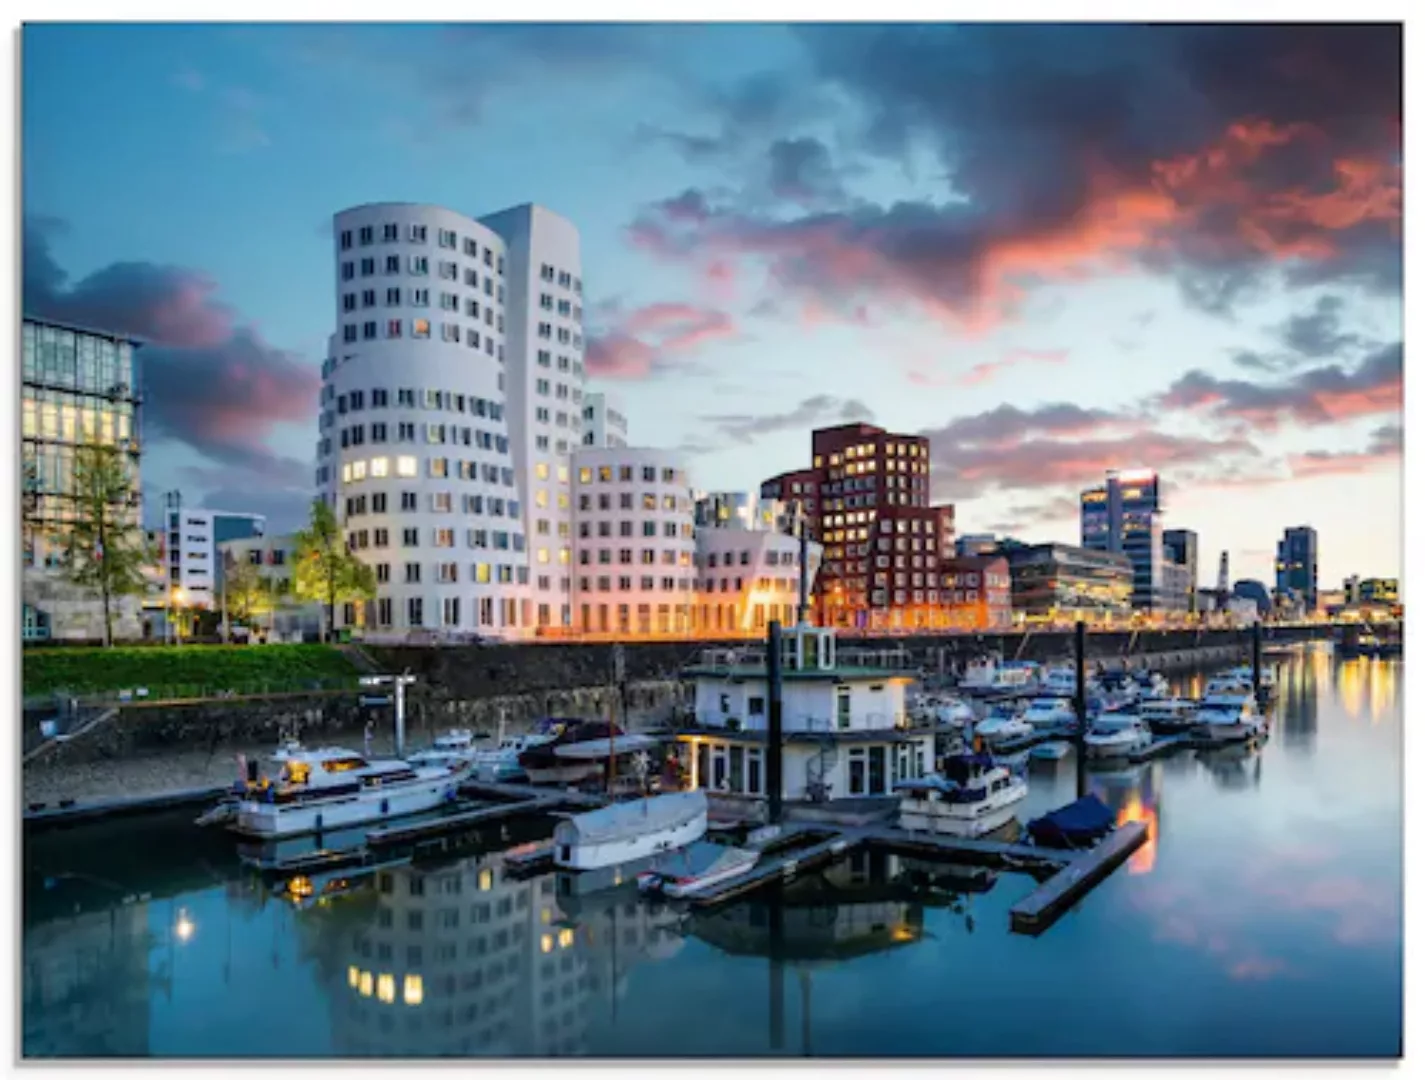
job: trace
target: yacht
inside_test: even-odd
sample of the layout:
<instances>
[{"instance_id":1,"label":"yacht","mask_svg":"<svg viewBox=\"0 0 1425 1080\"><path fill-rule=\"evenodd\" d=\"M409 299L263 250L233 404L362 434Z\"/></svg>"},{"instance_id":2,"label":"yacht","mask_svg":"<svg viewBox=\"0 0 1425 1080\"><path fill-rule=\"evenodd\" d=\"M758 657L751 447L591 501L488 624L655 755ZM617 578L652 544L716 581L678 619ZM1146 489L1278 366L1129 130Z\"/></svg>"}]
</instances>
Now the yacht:
<instances>
[{"instance_id":1,"label":"yacht","mask_svg":"<svg viewBox=\"0 0 1425 1080\"><path fill-rule=\"evenodd\" d=\"M1041 697L1032 700L1022 715L1022 719L1038 730L1053 729L1077 723L1077 715L1072 702L1068 698L1058 697Z\"/></svg>"},{"instance_id":2,"label":"yacht","mask_svg":"<svg viewBox=\"0 0 1425 1080\"><path fill-rule=\"evenodd\" d=\"M958 696L948 695L935 698L928 703L930 711L937 726L948 727L960 727L973 724L976 718L975 713L971 705Z\"/></svg>"},{"instance_id":3,"label":"yacht","mask_svg":"<svg viewBox=\"0 0 1425 1080\"><path fill-rule=\"evenodd\" d=\"M1046 670L1040 688L1047 694L1060 697L1071 698L1077 693L1077 678L1075 670L1071 667L1057 666ZM1091 681L1086 674L1086 682Z\"/></svg>"},{"instance_id":4,"label":"yacht","mask_svg":"<svg viewBox=\"0 0 1425 1080\"><path fill-rule=\"evenodd\" d=\"M1034 735L1036 729L1022 717L1016 710L1001 706L994 707L988 716L974 727L974 734L992 746L1001 745Z\"/></svg>"},{"instance_id":5,"label":"yacht","mask_svg":"<svg viewBox=\"0 0 1425 1080\"><path fill-rule=\"evenodd\" d=\"M1221 673L1209 681L1206 692L1210 694L1220 690L1225 691L1239 689L1245 692L1251 692L1253 685L1252 668L1246 664ZM1265 663L1260 667L1260 686L1264 694L1269 697L1274 696L1276 689L1275 671Z\"/></svg>"},{"instance_id":6,"label":"yacht","mask_svg":"<svg viewBox=\"0 0 1425 1080\"><path fill-rule=\"evenodd\" d=\"M1136 714L1108 714L1098 717L1085 735L1083 741L1086 755L1091 758L1125 757L1146 749L1152 745L1153 739L1150 729Z\"/></svg>"},{"instance_id":7,"label":"yacht","mask_svg":"<svg viewBox=\"0 0 1425 1080\"><path fill-rule=\"evenodd\" d=\"M338 748L307 749L291 742L273 755L273 764L279 767L277 778L241 782L233 800L220 805L202 819L203 823L226 821L236 833L266 839L320 833L348 826L417 814L437 808L456 797L458 787L468 774L468 767L452 769L448 764L418 768L401 759L370 761L354 751Z\"/></svg>"},{"instance_id":8,"label":"yacht","mask_svg":"<svg viewBox=\"0 0 1425 1080\"><path fill-rule=\"evenodd\" d=\"M1124 671L1104 671L1095 678L1095 690L1097 695L1103 699L1105 709L1110 710L1127 706L1136 703L1141 695L1138 683Z\"/></svg>"},{"instance_id":9,"label":"yacht","mask_svg":"<svg viewBox=\"0 0 1425 1080\"><path fill-rule=\"evenodd\" d=\"M1215 742L1228 742L1248 739L1261 734L1266 729L1249 688L1208 694L1199 705L1194 732Z\"/></svg>"},{"instance_id":10,"label":"yacht","mask_svg":"<svg viewBox=\"0 0 1425 1080\"><path fill-rule=\"evenodd\" d=\"M525 774L519 763L520 754L553 741L568 722L554 719L546 719L538 722L530 732L518 735L508 736L504 733L504 725L502 721L495 746L476 750L473 758L476 775L482 780L496 782L520 778Z\"/></svg>"},{"instance_id":11,"label":"yacht","mask_svg":"<svg viewBox=\"0 0 1425 1080\"><path fill-rule=\"evenodd\" d=\"M1140 718L1155 735L1173 735L1187 733L1197 724L1198 704L1190 699L1176 698L1162 698L1143 702L1137 711Z\"/></svg>"},{"instance_id":12,"label":"yacht","mask_svg":"<svg viewBox=\"0 0 1425 1080\"><path fill-rule=\"evenodd\" d=\"M947 758L942 764L942 773L915 780L903 781L895 786L902 794L899 810L899 826L909 831L922 831L962 837L977 837L999 829L1012 819L1016 807L1027 795L1028 787L1023 777L1012 772L987 754L966 754Z\"/></svg>"},{"instance_id":13,"label":"yacht","mask_svg":"<svg viewBox=\"0 0 1425 1080\"><path fill-rule=\"evenodd\" d=\"M963 692L973 694L990 694L1011 691L1032 689L1036 683L1037 665L1025 662L1002 662L992 657L972 662L968 665L959 685Z\"/></svg>"},{"instance_id":14,"label":"yacht","mask_svg":"<svg viewBox=\"0 0 1425 1080\"><path fill-rule=\"evenodd\" d=\"M434 740L431 746L407 756L406 761L414 768L442 767L468 774L472 772L478 752L475 747L476 741L481 737L467 729L452 729Z\"/></svg>"},{"instance_id":15,"label":"yacht","mask_svg":"<svg viewBox=\"0 0 1425 1080\"><path fill-rule=\"evenodd\" d=\"M651 749L656 746L656 740L646 736L625 733L618 725L603 721L575 721L565 726L556 737L521 753L517 760L520 768L531 783L576 783L599 775L609 768L611 758Z\"/></svg>"},{"instance_id":16,"label":"yacht","mask_svg":"<svg viewBox=\"0 0 1425 1080\"><path fill-rule=\"evenodd\" d=\"M554 864L561 870L585 871L627 866L685 846L702 838L708 829L708 800L704 790L696 790L661 795L618 803L564 819L554 830Z\"/></svg>"}]
</instances>

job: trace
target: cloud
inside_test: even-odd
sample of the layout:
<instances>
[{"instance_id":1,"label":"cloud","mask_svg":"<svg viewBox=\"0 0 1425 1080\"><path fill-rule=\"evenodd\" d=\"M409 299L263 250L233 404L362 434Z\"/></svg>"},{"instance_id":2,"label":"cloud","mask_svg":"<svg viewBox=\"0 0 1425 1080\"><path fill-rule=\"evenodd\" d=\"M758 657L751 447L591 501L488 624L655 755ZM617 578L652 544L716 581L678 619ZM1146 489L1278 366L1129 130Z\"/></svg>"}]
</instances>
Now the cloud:
<instances>
[{"instance_id":1,"label":"cloud","mask_svg":"<svg viewBox=\"0 0 1425 1080\"><path fill-rule=\"evenodd\" d=\"M1234 353L1233 360L1237 365L1254 371L1275 372L1290 371L1310 361L1332 358L1339 359L1378 344L1360 334L1345 330L1343 326L1344 299L1338 295L1326 295L1318 298L1311 308L1293 315L1272 331L1285 350L1267 353L1252 350L1242 350Z\"/></svg>"},{"instance_id":2,"label":"cloud","mask_svg":"<svg viewBox=\"0 0 1425 1080\"><path fill-rule=\"evenodd\" d=\"M808 207L838 203L846 197L840 176L832 163L830 152L824 143L813 137L777 138L768 149L770 190L774 197Z\"/></svg>"},{"instance_id":3,"label":"cloud","mask_svg":"<svg viewBox=\"0 0 1425 1080\"><path fill-rule=\"evenodd\" d=\"M1014 367L1035 363L1060 364L1065 362L1068 355L1068 349L1043 350L1027 349L1012 349L997 360L984 362L976 365L959 380L960 385L968 387L982 384L991 380L999 373Z\"/></svg>"},{"instance_id":4,"label":"cloud","mask_svg":"<svg viewBox=\"0 0 1425 1080\"><path fill-rule=\"evenodd\" d=\"M766 414L721 414L700 416L700 421L713 425L720 434L730 441L746 444L752 443L762 436L786 430L805 430L835 424L859 421L871 422L874 418L871 410L859 401L820 394L805 399L792 409L782 413Z\"/></svg>"},{"instance_id":5,"label":"cloud","mask_svg":"<svg viewBox=\"0 0 1425 1080\"><path fill-rule=\"evenodd\" d=\"M1049 524L1077 523L1080 510L1080 501L1076 495L1063 494L1035 503L1012 506L1006 513L1005 518L988 526L988 531L1001 535L1018 533L1039 526ZM971 528L963 532L975 532Z\"/></svg>"},{"instance_id":6,"label":"cloud","mask_svg":"<svg viewBox=\"0 0 1425 1080\"><path fill-rule=\"evenodd\" d=\"M219 149L222 153L239 154L271 145L271 140L261 121L261 114L265 106L263 99L250 91L236 86L224 90L222 97L222 118L220 126Z\"/></svg>"},{"instance_id":7,"label":"cloud","mask_svg":"<svg viewBox=\"0 0 1425 1080\"><path fill-rule=\"evenodd\" d=\"M1403 428L1398 424L1380 426L1374 431L1368 444L1363 450L1339 452L1317 451L1288 455L1288 465L1294 478L1310 478L1329 475L1351 475L1374 470L1385 465L1399 464L1403 451Z\"/></svg>"},{"instance_id":8,"label":"cloud","mask_svg":"<svg viewBox=\"0 0 1425 1080\"><path fill-rule=\"evenodd\" d=\"M292 480L291 465L270 451L265 442L281 424L312 425L316 417L319 370L292 353L266 344L252 327L239 324L235 312L215 300L216 284L198 271L143 262L116 262L72 284L50 252L55 222L27 218L24 229L23 268L24 310L34 315L133 335L144 343L137 354L143 400L143 427L150 438L175 440L225 469L241 470L257 480Z\"/></svg>"},{"instance_id":9,"label":"cloud","mask_svg":"<svg viewBox=\"0 0 1425 1080\"><path fill-rule=\"evenodd\" d=\"M638 214L629 235L661 258L702 258L709 252L762 265L771 289L816 298L832 312L870 303L913 309L964 332L977 332L1015 315L1028 290L1040 284L1144 268L1176 277L1188 303L1225 315L1275 276L1294 282L1349 281L1392 292L1400 287L1400 27L985 25L945 27L901 26L812 27L800 33L819 77L812 92L846 103L859 124L853 150L905 164L929 147L945 168L945 191L936 197L884 205L866 201L789 216L760 212L743 202L703 198L698 218L671 219L657 203ZM758 98L770 113L794 112L801 90L786 83Z\"/></svg>"},{"instance_id":10,"label":"cloud","mask_svg":"<svg viewBox=\"0 0 1425 1080\"><path fill-rule=\"evenodd\" d=\"M1397 342L1377 349L1351 371L1334 364L1310 368L1273 384L1221 379L1196 369L1180 377L1156 400L1159 407L1200 413L1216 420L1240 422L1262 431L1274 431L1286 420L1311 427L1401 410L1403 387L1403 343Z\"/></svg>"},{"instance_id":11,"label":"cloud","mask_svg":"<svg viewBox=\"0 0 1425 1080\"><path fill-rule=\"evenodd\" d=\"M619 307L603 314L613 322L606 329L590 334L586 346L585 367L591 377L612 379L643 379L667 373L706 345L737 338L738 332L730 316L722 311L682 303L664 302L649 305L625 312Z\"/></svg>"}]
</instances>

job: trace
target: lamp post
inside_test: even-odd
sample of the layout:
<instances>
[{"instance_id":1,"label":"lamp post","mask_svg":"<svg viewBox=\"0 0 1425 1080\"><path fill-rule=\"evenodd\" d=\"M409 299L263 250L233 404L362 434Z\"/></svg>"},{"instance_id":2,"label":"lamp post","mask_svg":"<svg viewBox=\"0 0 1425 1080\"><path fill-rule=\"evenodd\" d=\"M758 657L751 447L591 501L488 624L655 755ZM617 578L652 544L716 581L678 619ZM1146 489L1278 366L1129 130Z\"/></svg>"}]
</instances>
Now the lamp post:
<instances>
[{"instance_id":1,"label":"lamp post","mask_svg":"<svg viewBox=\"0 0 1425 1080\"><path fill-rule=\"evenodd\" d=\"M396 757L404 757L405 737L405 687L415 684L416 678L408 674L397 675L379 675L363 676L360 680L361 687L370 687L393 686L393 696L395 727Z\"/></svg>"},{"instance_id":2,"label":"lamp post","mask_svg":"<svg viewBox=\"0 0 1425 1080\"><path fill-rule=\"evenodd\" d=\"M178 585L173 587L170 591L170 617L173 623L175 644L181 645L182 638L181 625L183 606L186 599L186 593L182 586Z\"/></svg>"}]
</instances>

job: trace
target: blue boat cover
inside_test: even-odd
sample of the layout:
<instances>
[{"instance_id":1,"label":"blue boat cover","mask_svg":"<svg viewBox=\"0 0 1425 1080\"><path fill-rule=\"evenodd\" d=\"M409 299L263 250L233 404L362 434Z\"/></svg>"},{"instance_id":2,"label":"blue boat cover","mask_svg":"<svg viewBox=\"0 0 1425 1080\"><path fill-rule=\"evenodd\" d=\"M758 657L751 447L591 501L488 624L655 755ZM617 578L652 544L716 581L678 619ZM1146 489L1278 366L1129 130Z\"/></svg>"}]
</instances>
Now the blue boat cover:
<instances>
[{"instance_id":1,"label":"blue boat cover","mask_svg":"<svg viewBox=\"0 0 1425 1080\"><path fill-rule=\"evenodd\" d=\"M1030 822L1027 829L1035 842L1046 847L1075 847L1100 839L1112 829L1115 823L1115 815L1098 797L1090 794Z\"/></svg>"}]
</instances>

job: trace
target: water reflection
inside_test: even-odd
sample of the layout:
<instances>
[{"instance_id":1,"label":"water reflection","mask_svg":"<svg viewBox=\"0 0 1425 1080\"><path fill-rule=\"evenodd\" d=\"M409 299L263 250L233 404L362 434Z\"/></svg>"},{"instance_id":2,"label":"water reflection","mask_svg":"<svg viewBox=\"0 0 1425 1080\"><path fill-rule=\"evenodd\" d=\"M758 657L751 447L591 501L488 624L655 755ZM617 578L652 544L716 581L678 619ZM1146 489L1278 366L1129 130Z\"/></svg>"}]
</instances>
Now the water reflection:
<instances>
[{"instance_id":1,"label":"water reflection","mask_svg":"<svg viewBox=\"0 0 1425 1080\"><path fill-rule=\"evenodd\" d=\"M1131 821L1143 821L1147 828L1147 841L1130 856L1127 864L1130 874L1145 874L1151 872L1156 861L1160 828L1162 765L1157 761L1113 770L1089 772L1089 790L1115 812L1116 824L1121 825Z\"/></svg>"},{"instance_id":2,"label":"water reflection","mask_svg":"<svg viewBox=\"0 0 1425 1080\"><path fill-rule=\"evenodd\" d=\"M1262 779L1262 746L1252 743L1238 743L1208 750L1202 750L1197 753L1197 759L1207 769L1215 784L1226 790L1233 791L1260 787Z\"/></svg>"}]
</instances>

